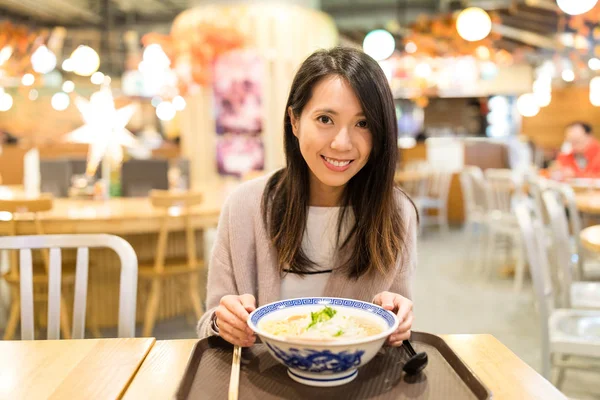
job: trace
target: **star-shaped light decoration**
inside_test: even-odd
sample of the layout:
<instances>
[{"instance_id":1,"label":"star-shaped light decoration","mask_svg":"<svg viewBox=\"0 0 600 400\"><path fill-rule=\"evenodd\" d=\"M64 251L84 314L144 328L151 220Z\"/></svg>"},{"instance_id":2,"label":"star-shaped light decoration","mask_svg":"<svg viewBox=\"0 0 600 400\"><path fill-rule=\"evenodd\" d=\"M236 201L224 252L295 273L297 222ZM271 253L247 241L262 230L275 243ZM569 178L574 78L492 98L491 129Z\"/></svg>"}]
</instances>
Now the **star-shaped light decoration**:
<instances>
[{"instance_id":1,"label":"star-shaped light decoration","mask_svg":"<svg viewBox=\"0 0 600 400\"><path fill-rule=\"evenodd\" d=\"M80 97L76 98L75 103L86 124L66 135L66 140L70 142L89 144L86 172L89 176L93 176L100 162L105 160L113 167L120 165L123 159L123 147L134 148L138 146L138 142L135 136L125 127L137 109L137 105L131 104L116 110L112 92L109 86L105 85L101 90L92 94L89 101Z\"/></svg>"}]
</instances>

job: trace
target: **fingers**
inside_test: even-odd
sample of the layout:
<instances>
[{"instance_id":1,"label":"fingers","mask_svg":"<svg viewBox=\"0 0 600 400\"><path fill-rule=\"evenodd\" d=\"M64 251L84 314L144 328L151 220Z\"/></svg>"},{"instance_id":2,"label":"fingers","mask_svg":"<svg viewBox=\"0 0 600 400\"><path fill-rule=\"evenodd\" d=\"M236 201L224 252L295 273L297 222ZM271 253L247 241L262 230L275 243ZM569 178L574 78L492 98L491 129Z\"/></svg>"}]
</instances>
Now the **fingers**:
<instances>
[{"instance_id":1,"label":"fingers","mask_svg":"<svg viewBox=\"0 0 600 400\"><path fill-rule=\"evenodd\" d=\"M398 295L396 299L397 310L398 310L396 314L401 323L403 323L411 312L413 307L413 305L412 301L403 297Z\"/></svg>"},{"instance_id":2,"label":"fingers","mask_svg":"<svg viewBox=\"0 0 600 400\"><path fill-rule=\"evenodd\" d=\"M392 335L388 338L388 344L391 346L397 347L402 345L403 340L408 340L410 337L410 330L402 333L396 333Z\"/></svg>"},{"instance_id":3,"label":"fingers","mask_svg":"<svg viewBox=\"0 0 600 400\"><path fill-rule=\"evenodd\" d=\"M243 307L244 307L247 312L251 312L255 310L256 308L256 301L254 297L250 294L246 294L239 296L239 298Z\"/></svg>"},{"instance_id":4,"label":"fingers","mask_svg":"<svg viewBox=\"0 0 600 400\"><path fill-rule=\"evenodd\" d=\"M388 338L388 344L392 346L400 346L403 340L407 340L410 338L411 330L414 319L414 315L411 311L403 322L399 325L395 332Z\"/></svg>"},{"instance_id":5,"label":"fingers","mask_svg":"<svg viewBox=\"0 0 600 400\"><path fill-rule=\"evenodd\" d=\"M225 322L224 321L220 327L219 325L219 334L222 338L235 345L238 345L244 347L249 347L253 345L256 339L254 335L249 335L245 332L237 329Z\"/></svg>"},{"instance_id":6,"label":"fingers","mask_svg":"<svg viewBox=\"0 0 600 400\"><path fill-rule=\"evenodd\" d=\"M252 295L237 296L231 295L222 297L220 304L215 311L216 319L216 323L219 329L219 335L232 344L238 345L246 347L252 345L256 339L252 330L248 327L247 322L249 311L255 310L255 301Z\"/></svg>"},{"instance_id":7,"label":"fingers","mask_svg":"<svg viewBox=\"0 0 600 400\"><path fill-rule=\"evenodd\" d=\"M411 311L404 320L404 321L400 323L396 331L397 332L405 332L410 330L412 326L414 319L414 315Z\"/></svg>"},{"instance_id":8,"label":"fingers","mask_svg":"<svg viewBox=\"0 0 600 400\"><path fill-rule=\"evenodd\" d=\"M234 328L238 330L243 331L250 333L249 329L245 321L241 319L235 314L230 311L226 306L219 306L215 312L217 319L217 325L220 331L222 325L225 323Z\"/></svg>"},{"instance_id":9,"label":"fingers","mask_svg":"<svg viewBox=\"0 0 600 400\"><path fill-rule=\"evenodd\" d=\"M387 292L382 292L377 295L374 300L373 303L379 305L385 309L391 311L395 309L395 297L399 295L389 292L385 291Z\"/></svg>"},{"instance_id":10,"label":"fingers","mask_svg":"<svg viewBox=\"0 0 600 400\"><path fill-rule=\"evenodd\" d=\"M226 296L221 299L220 305L224 306L229 312L233 314L241 321L245 324L248 318L249 314L245 308L241 301L241 296Z\"/></svg>"}]
</instances>

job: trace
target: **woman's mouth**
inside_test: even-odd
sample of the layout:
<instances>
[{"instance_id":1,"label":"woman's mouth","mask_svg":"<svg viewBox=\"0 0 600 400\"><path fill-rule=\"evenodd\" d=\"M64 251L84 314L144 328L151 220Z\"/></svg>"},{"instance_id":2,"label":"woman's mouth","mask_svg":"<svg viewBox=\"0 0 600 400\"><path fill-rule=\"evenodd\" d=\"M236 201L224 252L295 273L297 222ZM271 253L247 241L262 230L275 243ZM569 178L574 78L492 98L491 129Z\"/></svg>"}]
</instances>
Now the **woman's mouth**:
<instances>
[{"instance_id":1,"label":"woman's mouth","mask_svg":"<svg viewBox=\"0 0 600 400\"><path fill-rule=\"evenodd\" d=\"M343 160L331 158L321 155L322 160L323 159L325 166L329 168L331 170L338 172L342 172L348 169L350 165L354 160Z\"/></svg>"}]
</instances>

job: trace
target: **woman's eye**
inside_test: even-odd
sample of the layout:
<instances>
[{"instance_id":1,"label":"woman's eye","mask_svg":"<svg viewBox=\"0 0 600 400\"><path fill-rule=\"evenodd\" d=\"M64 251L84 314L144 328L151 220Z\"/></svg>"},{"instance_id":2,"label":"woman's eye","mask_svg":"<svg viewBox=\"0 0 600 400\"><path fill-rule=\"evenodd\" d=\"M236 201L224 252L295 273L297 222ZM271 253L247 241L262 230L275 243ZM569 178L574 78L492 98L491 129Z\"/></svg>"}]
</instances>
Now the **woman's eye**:
<instances>
[{"instance_id":1,"label":"woman's eye","mask_svg":"<svg viewBox=\"0 0 600 400\"><path fill-rule=\"evenodd\" d=\"M327 116L320 116L316 119L320 122L324 124L328 124L332 122L331 118Z\"/></svg>"},{"instance_id":2,"label":"woman's eye","mask_svg":"<svg viewBox=\"0 0 600 400\"><path fill-rule=\"evenodd\" d=\"M368 125L366 120L362 120L357 123L357 125L358 127L363 128L368 128Z\"/></svg>"}]
</instances>

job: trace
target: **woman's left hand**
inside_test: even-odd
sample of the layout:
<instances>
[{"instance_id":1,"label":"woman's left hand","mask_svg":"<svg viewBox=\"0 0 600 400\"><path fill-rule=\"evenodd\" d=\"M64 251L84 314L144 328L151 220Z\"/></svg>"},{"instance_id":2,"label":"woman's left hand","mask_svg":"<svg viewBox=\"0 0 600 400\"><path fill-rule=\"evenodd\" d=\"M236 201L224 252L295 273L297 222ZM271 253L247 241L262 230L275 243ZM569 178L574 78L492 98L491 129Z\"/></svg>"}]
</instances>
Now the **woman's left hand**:
<instances>
[{"instance_id":1,"label":"woman's left hand","mask_svg":"<svg viewBox=\"0 0 600 400\"><path fill-rule=\"evenodd\" d=\"M398 346L402 345L402 341L410 338L412 324L414 317L412 309L413 309L413 305L412 301L398 294L385 291L377 294L373 300L373 303L382 307L387 310L394 312L397 316L400 322L398 328L393 334L389 336L387 343L392 346Z\"/></svg>"}]
</instances>

